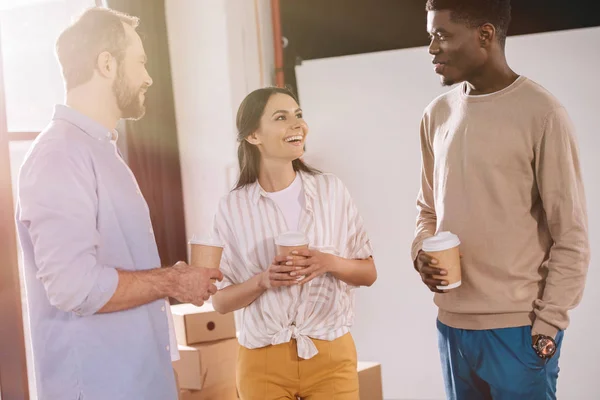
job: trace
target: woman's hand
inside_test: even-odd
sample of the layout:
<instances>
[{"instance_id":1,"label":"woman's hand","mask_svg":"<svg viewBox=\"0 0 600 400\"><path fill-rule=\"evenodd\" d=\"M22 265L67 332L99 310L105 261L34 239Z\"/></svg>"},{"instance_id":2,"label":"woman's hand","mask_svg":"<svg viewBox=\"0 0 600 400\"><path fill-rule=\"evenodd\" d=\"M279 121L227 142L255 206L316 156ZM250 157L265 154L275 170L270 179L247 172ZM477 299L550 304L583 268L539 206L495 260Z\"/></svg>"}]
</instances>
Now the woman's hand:
<instances>
[{"instance_id":1,"label":"woman's hand","mask_svg":"<svg viewBox=\"0 0 600 400\"><path fill-rule=\"evenodd\" d=\"M284 265L295 268L299 267L300 268L289 273L293 279L304 276L297 284L303 285L320 276L328 272L333 272L336 264L337 256L330 254L321 252L317 250L300 250L291 252L292 256L288 256Z\"/></svg>"},{"instance_id":2,"label":"woman's hand","mask_svg":"<svg viewBox=\"0 0 600 400\"><path fill-rule=\"evenodd\" d=\"M280 287L291 286L298 284L296 275L290 275L295 271L303 268L301 267L286 265L288 258L287 256L276 256L269 268L261 274L259 285L264 290Z\"/></svg>"}]
</instances>

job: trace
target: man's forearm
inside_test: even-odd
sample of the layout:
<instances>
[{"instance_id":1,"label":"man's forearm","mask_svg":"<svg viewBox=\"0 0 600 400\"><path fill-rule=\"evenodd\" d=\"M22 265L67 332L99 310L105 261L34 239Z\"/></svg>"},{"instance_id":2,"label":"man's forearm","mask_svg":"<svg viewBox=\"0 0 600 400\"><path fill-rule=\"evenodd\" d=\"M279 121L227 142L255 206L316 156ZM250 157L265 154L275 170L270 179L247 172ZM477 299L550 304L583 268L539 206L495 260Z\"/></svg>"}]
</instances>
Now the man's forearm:
<instances>
[{"instance_id":1,"label":"man's forearm","mask_svg":"<svg viewBox=\"0 0 600 400\"><path fill-rule=\"evenodd\" d=\"M171 271L167 268L159 268L145 271L130 271L118 270L119 282L116 290L111 298L97 313L107 313L125 310L137 307L154 301L163 298L169 297L173 291L174 282Z\"/></svg>"}]
</instances>

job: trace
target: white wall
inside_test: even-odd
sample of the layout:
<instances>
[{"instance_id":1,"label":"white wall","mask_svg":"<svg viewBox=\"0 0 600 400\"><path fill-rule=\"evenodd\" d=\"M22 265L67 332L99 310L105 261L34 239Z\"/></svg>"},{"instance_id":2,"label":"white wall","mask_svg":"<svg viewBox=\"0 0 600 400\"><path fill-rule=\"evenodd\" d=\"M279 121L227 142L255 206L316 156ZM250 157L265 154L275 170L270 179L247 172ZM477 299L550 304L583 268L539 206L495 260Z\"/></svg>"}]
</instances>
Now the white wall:
<instances>
[{"instance_id":1,"label":"white wall","mask_svg":"<svg viewBox=\"0 0 600 400\"><path fill-rule=\"evenodd\" d=\"M237 174L235 115L240 102L249 91L271 83L273 56L269 0L227 0L223 1L167 0L165 3L181 164L187 236L202 234L209 228L219 199L231 189ZM257 21L263 26L258 29Z\"/></svg>"},{"instance_id":2,"label":"white wall","mask_svg":"<svg viewBox=\"0 0 600 400\"><path fill-rule=\"evenodd\" d=\"M374 245L379 278L372 288L359 290L357 297L357 315L354 333L360 359L382 362L385 399L443 399L444 395L437 348L435 321L437 311L432 301L432 296L413 269L409 255L416 215L415 200L419 185L420 163L419 124L423 109L434 98L445 91L434 72L426 48L411 49L309 61L296 68L301 103L306 119L311 127L306 159L317 167L336 173L347 184L362 213ZM578 132L588 203L592 206L600 204L600 184L596 176L600 167L597 113L600 108L600 80L596 71L600 61L600 28L508 38L507 50L509 62L516 71L541 83L558 97L570 112ZM559 383L559 398L588 400L600 398L596 380L600 373L600 348L588 344L587 338L600 332L600 324L596 305L600 303L600 291L594 283L600 279L600 273L592 263L589 274L588 287L582 305L572 313L572 326L565 335ZM600 250L600 210L589 207L590 235L593 254Z\"/></svg>"}]
</instances>

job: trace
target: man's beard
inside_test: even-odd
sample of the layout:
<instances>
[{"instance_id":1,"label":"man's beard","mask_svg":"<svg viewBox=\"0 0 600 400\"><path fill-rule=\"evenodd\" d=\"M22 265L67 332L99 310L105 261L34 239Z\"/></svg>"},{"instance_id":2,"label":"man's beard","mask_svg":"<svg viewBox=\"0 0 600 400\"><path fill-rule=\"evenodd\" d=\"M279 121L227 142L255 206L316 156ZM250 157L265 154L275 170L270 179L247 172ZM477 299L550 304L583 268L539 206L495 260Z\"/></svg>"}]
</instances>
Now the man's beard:
<instances>
[{"instance_id":1,"label":"man's beard","mask_svg":"<svg viewBox=\"0 0 600 400\"><path fill-rule=\"evenodd\" d=\"M124 74L123 68L119 68L118 73L113 85L113 92L116 98L118 107L121 112L121 118L126 119L137 120L143 117L145 113L145 107L140 96L143 87L135 88L132 87L127 80Z\"/></svg>"}]
</instances>

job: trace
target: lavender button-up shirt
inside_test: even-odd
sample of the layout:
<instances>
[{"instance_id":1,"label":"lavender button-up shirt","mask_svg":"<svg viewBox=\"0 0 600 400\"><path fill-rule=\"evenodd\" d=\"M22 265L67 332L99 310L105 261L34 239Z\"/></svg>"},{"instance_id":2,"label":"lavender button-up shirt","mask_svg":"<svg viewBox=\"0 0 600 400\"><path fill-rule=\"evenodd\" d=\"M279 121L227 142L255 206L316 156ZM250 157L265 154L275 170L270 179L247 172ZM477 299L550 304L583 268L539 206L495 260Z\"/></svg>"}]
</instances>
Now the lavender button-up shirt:
<instances>
[{"instance_id":1,"label":"lavender button-up shirt","mask_svg":"<svg viewBox=\"0 0 600 400\"><path fill-rule=\"evenodd\" d=\"M110 131L91 119L68 107L59 105L50 124L35 141L20 171L18 186L17 227L23 254L37 387L39 400L138 400L174 400L177 396L171 361L168 324L164 299L132 309L114 313L96 314L115 292L118 282L117 268L125 270L147 270L161 266L147 206L131 172L119 155Z\"/></svg>"}]
</instances>

